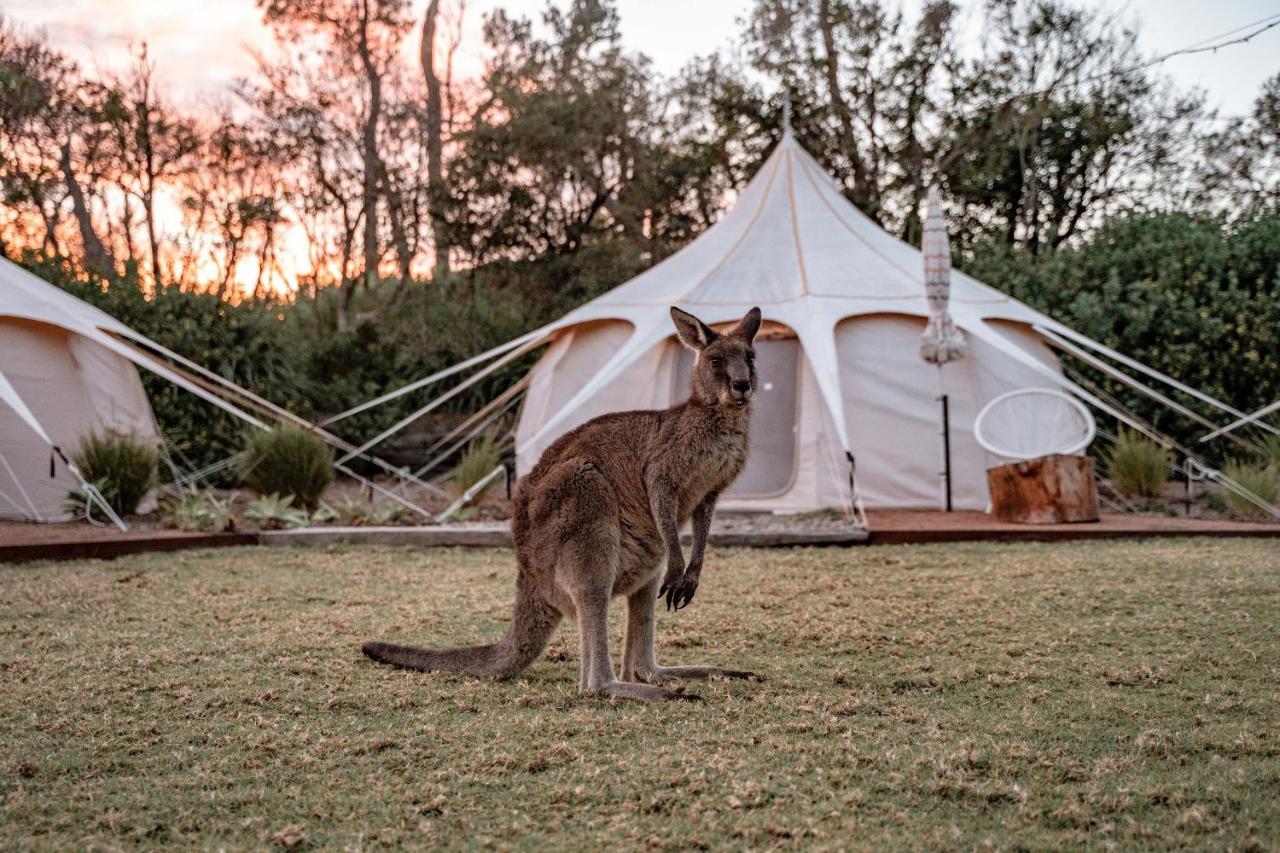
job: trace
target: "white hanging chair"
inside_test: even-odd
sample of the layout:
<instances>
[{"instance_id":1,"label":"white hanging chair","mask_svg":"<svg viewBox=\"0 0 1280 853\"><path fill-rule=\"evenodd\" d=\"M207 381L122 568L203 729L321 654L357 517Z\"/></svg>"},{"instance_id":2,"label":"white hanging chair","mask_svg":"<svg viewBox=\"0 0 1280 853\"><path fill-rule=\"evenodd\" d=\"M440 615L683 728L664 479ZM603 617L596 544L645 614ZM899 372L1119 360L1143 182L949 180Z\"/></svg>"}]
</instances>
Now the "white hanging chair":
<instances>
[{"instance_id":1,"label":"white hanging chair","mask_svg":"<svg viewBox=\"0 0 1280 853\"><path fill-rule=\"evenodd\" d=\"M1024 460L1052 454L1075 454L1085 449L1095 437L1095 422L1090 412L1080 401L1059 390L1047 388L1027 388L1007 392L993 399L979 412L974 425L974 435L978 444L993 455L1012 460Z\"/></svg>"}]
</instances>

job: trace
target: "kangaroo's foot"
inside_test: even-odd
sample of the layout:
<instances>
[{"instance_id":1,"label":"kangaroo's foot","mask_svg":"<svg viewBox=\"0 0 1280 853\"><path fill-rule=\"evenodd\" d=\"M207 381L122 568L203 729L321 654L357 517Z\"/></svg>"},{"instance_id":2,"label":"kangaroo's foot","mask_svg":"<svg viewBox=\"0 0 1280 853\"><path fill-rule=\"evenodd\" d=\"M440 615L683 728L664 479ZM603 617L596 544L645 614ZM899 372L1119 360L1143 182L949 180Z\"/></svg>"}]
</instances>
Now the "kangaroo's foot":
<instances>
[{"instance_id":1,"label":"kangaroo's foot","mask_svg":"<svg viewBox=\"0 0 1280 853\"><path fill-rule=\"evenodd\" d=\"M646 671L637 670L634 674L636 681L651 684L673 679L688 680L705 680L716 678L763 681L762 677L750 671L735 670L709 666L676 666L672 667L659 667Z\"/></svg>"},{"instance_id":2,"label":"kangaroo's foot","mask_svg":"<svg viewBox=\"0 0 1280 853\"><path fill-rule=\"evenodd\" d=\"M699 702L704 701L701 696L684 692L683 688L669 689L652 685L619 681L611 681L599 687L588 690L591 694L613 698L647 702L670 701L688 701Z\"/></svg>"}]
</instances>

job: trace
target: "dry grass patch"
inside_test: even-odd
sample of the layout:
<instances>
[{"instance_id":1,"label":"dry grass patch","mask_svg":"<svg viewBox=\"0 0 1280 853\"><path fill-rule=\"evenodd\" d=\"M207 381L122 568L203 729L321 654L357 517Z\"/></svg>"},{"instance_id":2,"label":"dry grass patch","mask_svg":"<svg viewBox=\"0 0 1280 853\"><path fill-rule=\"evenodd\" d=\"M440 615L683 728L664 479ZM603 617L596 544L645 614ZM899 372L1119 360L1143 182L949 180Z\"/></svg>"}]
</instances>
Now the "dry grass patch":
<instances>
[{"instance_id":1,"label":"dry grass patch","mask_svg":"<svg viewBox=\"0 0 1280 853\"><path fill-rule=\"evenodd\" d=\"M0 847L373 847L385 844L512 847L938 847L1275 847L1280 839L1280 551L1268 541L1167 540L1136 543L982 545L779 551L712 551L698 599L680 614L659 613L659 657L669 663L723 663L764 673L768 681L700 686L707 703L640 707L577 696L577 636L563 627L546 659L509 684L391 671L362 660L357 643L372 637L440 644L494 639L505 626L514 573L511 552L335 548L330 550L242 549L0 569Z\"/></svg>"}]
</instances>

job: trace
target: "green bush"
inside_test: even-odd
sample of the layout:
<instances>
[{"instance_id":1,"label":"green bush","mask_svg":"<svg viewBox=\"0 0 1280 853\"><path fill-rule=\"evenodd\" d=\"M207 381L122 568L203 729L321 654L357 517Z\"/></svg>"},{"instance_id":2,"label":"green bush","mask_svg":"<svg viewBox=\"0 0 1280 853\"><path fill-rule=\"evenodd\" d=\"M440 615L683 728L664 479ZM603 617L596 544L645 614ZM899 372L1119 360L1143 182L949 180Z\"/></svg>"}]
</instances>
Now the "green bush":
<instances>
[{"instance_id":1,"label":"green bush","mask_svg":"<svg viewBox=\"0 0 1280 853\"><path fill-rule=\"evenodd\" d=\"M1010 247L997 237L956 254L964 271L1068 325L1073 329L1244 411L1252 411L1280 397L1280 334L1280 208L1263 206L1234 218L1136 211L1114 215L1089 232L1051 252ZM1198 444L1205 428L1068 355L1062 359L1117 398L1123 405L1176 440L1205 454L1210 462L1221 466L1227 443Z\"/></svg>"},{"instance_id":2,"label":"green bush","mask_svg":"<svg viewBox=\"0 0 1280 853\"><path fill-rule=\"evenodd\" d=\"M314 509L333 477L333 455L329 447L313 432L298 427L281 425L270 431L258 431L248 435L239 469L244 486L261 495L279 495L294 498L303 508Z\"/></svg>"},{"instance_id":3,"label":"green bush","mask_svg":"<svg viewBox=\"0 0 1280 853\"><path fill-rule=\"evenodd\" d=\"M392 500L384 500L374 503L366 496L341 498L333 504L322 502L312 517L312 523L317 524L334 523L343 526L353 527L360 526L382 526L404 523L412 517L408 509Z\"/></svg>"},{"instance_id":4,"label":"green bush","mask_svg":"<svg viewBox=\"0 0 1280 853\"><path fill-rule=\"evenodd\" d=\"M107 502L118 515L132 514L146 495L157 483L159 452L155 445L131 434L109 433L93 433L83 439L70 457L86 479L98 488ZM73 492L70 498L77 503L82 503L83 495Z\"/></svg>"},{"instance_id":5,"label":"green bush","mask_svg":"<svg viewBox=\"0 0 1280 853\"><path fill-rule=\"evenodd\" d=\"M220 533L234 528L234 517L229 500L222 499L210 491L203 491L193 486L185 490L178 498L170 498L162 503L162 520L167 525L181 530Z\"/></svg>"},{"instance_id":6,"label":"green bush","mask_svg":"<svg viewBox=\"0 0 1280 853\"><path fill-rule=\"evenodd\" d=\"M1105 456L1107 474L1118 489L1127 496L1148 498L1158 496L1162 487L1168 479L1172 463L1172 455L1168 450L1135 431L1122 430L1115 444Z\"/></svg>"},{"instance_id":7,"label":"green bush","mask_svg":"<svg viewBox=\"0 0 1280 853\"><path fill-rule=\"evenodd\" d=\"M1223 467L1223 475L1259 497L1274 507L1280 499L1280 466L1251 464L1237 460L1229 463ZM1264 517L1270 515L1253 502L1227 488L1223 493L1227 503L1231 510L1237 514L1249 517Z\"/></svg>"},{"instance_id":8,"label":"green bush","mask_svg":"<svg viewBox=\"0 0 1280 853\"><path fill-rule=\"evenodd\" d=\"M294 497L271 494L252 500L246 508L244 516L247 521L265 530L272 530L305 527L312 521L308 512L302 508L294 505Z\"/></svg>"},{"instance_id":9,"label":"green bush","mask_svg":"<svg viewBox=\"0 0 1280 853\"><path fill-rule=\"evenodd\" d=\"M502 449L500 437L491 431L478 437L469 443L451 474L449 483L451 491L455 498L460 497L469 489L481 480L502 462ZM497 480L494 480L473 498L478 499Z\"/></svg>"}]
</instances>

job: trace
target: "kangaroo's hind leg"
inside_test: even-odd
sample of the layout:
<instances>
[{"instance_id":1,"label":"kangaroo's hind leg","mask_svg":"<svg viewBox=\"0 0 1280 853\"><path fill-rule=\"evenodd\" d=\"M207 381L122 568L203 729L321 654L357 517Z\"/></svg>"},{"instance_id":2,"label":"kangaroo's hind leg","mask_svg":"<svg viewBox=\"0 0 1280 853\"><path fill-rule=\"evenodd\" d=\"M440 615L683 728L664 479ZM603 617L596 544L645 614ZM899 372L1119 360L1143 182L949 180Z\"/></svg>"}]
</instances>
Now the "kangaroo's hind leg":
<instances>
[{"instance_id":1,"label":"kangaroo's hind leg","mask_svg":"<svg viewBox=\"0 0 1280 853\"><path fill-rule=\"evenodd\" d=\"M580 686L584 692L616 698L649 701L699 698L682 692L651 685L619 681L615 674L609 649L608 612L611 596L614 565L608 564L611 558L616 561L616 545L608 541L593 542L579 540L566 549L557 573L569 590L578 619L582 660Z\"/></svg>"},{"instance_id":2,"label":"kangaroo's hind leg","mask_svg":"<svg viewBox=\"0 0 1280 853\"><path fill-rule=\"evenodd\" d=\"M704 680L710 678L758 678L753 673L711 666L689 666L659 667L656 661L655 640L655 606L659 580L656 576L653 581L628 596L628 617L623 666L623 681L651 683L669 679Z\"/></svg>"}]
</instances>

